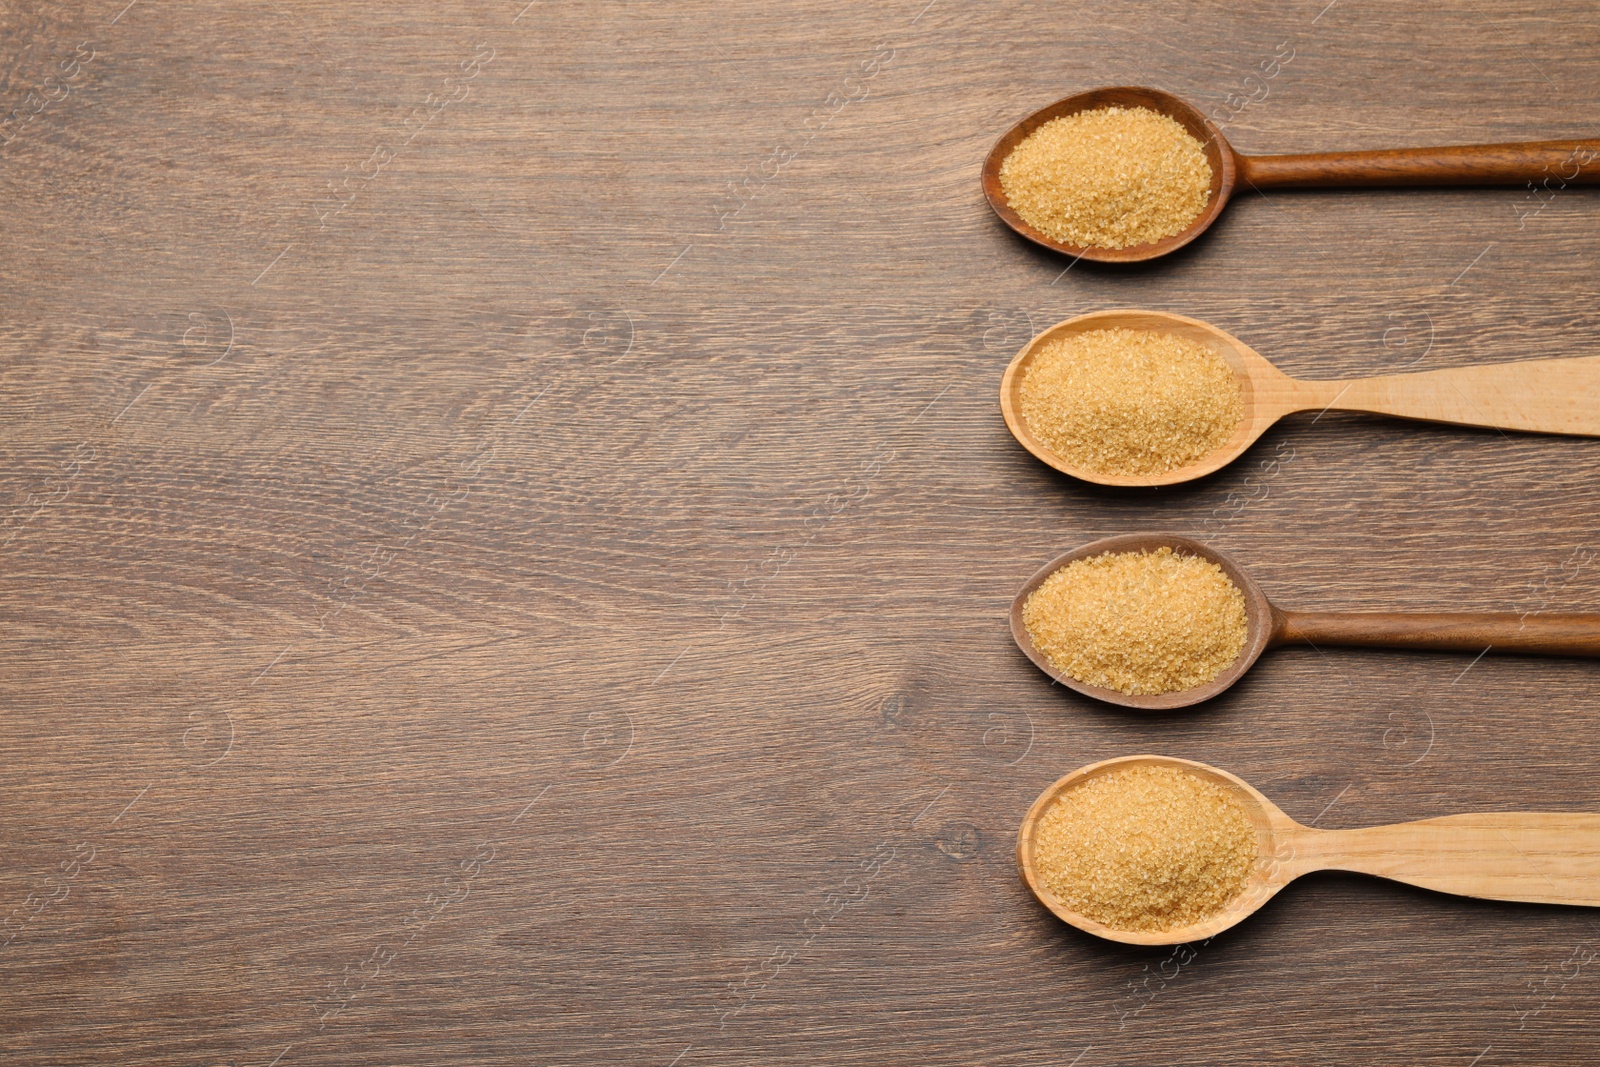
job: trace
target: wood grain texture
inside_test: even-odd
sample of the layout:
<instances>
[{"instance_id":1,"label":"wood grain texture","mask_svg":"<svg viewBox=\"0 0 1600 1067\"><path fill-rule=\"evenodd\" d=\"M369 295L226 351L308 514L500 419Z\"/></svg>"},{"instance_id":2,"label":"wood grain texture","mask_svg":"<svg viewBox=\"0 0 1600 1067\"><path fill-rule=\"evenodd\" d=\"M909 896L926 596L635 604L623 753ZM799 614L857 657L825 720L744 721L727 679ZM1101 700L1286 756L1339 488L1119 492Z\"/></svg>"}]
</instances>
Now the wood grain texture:
<instances>
[{"instance_id":1,"label":"wood grain texture","mask_svg":"<svg viewBox=\"0 0 1600 1067\"><path fill-rule=\"evenodd\" d=\"M1291 417L1215 476L1161 490L1105 490L1054 473L1015 444L994 403L1005 361L1046 324L1106 306L1169 309L1227 329L1298 378L1346 378L1588 354L1600 326L1600 199L1592 187L1242 193L1201 240L1138 270L1072 265L1015 237L984 203L978 166L1002 130L1043 104L1097 85L1155 84L1196 103L1244 154L1592 138L1600 107L1600 9L1593 5L959 5L537 3L68 3L0 9L0 150L6 252L0 258L1 621L0 1049L7 1064L882 1064L1237 1062L1588 1063L1600 997L1591 916L1555 907L1466 901L1338 873L1301 878L1251 921L1190 952L1108 945L1052 920L1017 883L1012 835L1044 785L1092 759L1157 749L1234 770L1307 825L1333 829L1490 810L1599 811L1592 662L1284 648L1202 711L1131 715L1053 688L1011 645L1005 606L1035 565L1074 545L1127 530L1176 530L1229 551L1281 602L1308 610L1580 612L1600 606L1600 441L1414 426L1343 413Z\"/></svg>"}]
</instances>

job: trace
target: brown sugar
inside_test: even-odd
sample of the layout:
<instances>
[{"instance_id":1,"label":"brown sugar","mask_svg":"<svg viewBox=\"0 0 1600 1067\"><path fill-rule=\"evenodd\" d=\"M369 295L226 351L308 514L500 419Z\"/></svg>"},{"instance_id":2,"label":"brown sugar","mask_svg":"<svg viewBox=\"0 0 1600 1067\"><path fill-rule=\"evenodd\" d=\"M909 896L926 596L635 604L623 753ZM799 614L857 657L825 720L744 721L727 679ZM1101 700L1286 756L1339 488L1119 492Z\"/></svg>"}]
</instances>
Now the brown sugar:
<instances>
[{"instance_id":1,"label":"brown sugar","mask_svg":"<svg viewBox=\"0 0 1600 1067\"><path fill-rule=\"evenodd\" d=\"M1194 463L1227 443L1244 415L1241 389L1231 365L1210 347L1177 335L1155 331L1117 328L1087 331L1052 340L1041 346L1028 366L1021 385L1020 410L1028 429L1071 465L1107 475L1145 475L1169 472Z\"/></svg>"},{"instance_id":2,"label":"brown sugar","mask_svg":"<svg viewBox=\"0 0 1600 1067\"><path fill-rule=\"evenodd\" d=\"M1057 671L1076 680L1131 695L1149 695L1188 690L1210 682L1240 656L1247 634L1244 594L1217 564L1196 556L1181 555L1164 546L1151 551L1112 553L1074 560L1047 577L1024 602L1023 621L1032 643Z\"/></svg>"},{"instance_id":3,"label":"brown sugar","mask_svg":"<svg viewBox=\"0 0 1600 1067\"><path fill-rule=\"evenodd\" d=\"M1039 819L1034 836L1034 867L1039 884L1072 911L1118 930L1137 931L1173 930L1206 920L1243 892L1259 853L1257 835L1247 809L1229 788L1176 767L1134 765L1098 774L1064 791Z\"/></svg>"},{"instance_id":4,"label":"brown sugar","mask_svg":"<svg viewBox=\"0 0 1600 1067\"><path fill-rule=\"evenodd\" d=\"M1212 171L1202 145L1178 121L1147 108L1106 107L1074 113L1043 123L1018 144L1000 165L999 178L1008 203L1030 226L1070 246L1115 249L1150 243L1181 232L1203 212L1209 200Z\"/></svg>"}]
</instances>

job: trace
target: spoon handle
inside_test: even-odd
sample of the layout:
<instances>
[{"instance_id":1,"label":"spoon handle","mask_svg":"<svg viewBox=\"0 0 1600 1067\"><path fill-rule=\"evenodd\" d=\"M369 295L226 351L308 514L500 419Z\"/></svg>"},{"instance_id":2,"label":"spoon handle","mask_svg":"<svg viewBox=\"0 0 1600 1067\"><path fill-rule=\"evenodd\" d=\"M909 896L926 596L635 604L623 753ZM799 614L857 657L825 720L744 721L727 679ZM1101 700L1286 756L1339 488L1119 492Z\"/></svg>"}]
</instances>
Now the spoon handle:
<instances>
[{"instance_id":1,"label":"spoon handle","mask_svg":"<svg viewBox=\"0 0 1600 1067\"><path fill-rule=\"evenodd\" d=\"M1429 421L1531 432L1600 437L1600 355L1569 358L1526 360L1339 381L1301 382L1295 403L1300 408L1327 407Z\"/></svg>"},{"instance_id":2,"label":"spoon handle","mask_svg":"<svg viewBox=\"0 0 1600 1067\"><path fill-rule=\"evenodd\" d=\"M1600 656L1600 614L1488 613L1280 612L1272 643L1402 648L1479 652L1489 651L1579 656Z\"/></svg>"},{"instance_id":3,"label":"spoon handle","mask_svg":"<svg viewBox=\"0 0 1600 1067\"><path fill-rule=\"evenodd\" d=\"M1600 184L1600 139L1577 139L1499 144L1288 155L1237 156L1241 184L1259 189L1365 186L1452 185L1517 185L1542 182L1548 190L1572 184Z\"/></svg>"},{"instance_id":4,"label":"spoon handle","mask_svg":"<svg viewBox=\"0 0 1600 1067\"><path fill-rule=\"evenodd\" d=\"M1510 812L1455 815L1414 822L1349 830L1299 830L1294 838L1298 870L1337 869L1374 875L1446 893L1510 901L1600 906L1600 814Z\"/></svg>"}]
</instances>

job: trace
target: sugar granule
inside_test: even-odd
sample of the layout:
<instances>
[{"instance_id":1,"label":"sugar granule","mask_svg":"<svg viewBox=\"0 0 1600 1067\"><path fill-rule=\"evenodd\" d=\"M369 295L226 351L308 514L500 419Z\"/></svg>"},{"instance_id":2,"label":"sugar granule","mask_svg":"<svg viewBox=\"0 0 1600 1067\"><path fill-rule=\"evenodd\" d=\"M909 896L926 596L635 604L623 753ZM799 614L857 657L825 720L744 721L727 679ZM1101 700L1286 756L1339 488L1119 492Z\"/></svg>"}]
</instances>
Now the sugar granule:
<instances>
[{"instance_id":1,"label":"sugar granule","mask_svg":"<svg viewBox=\"0 0 1600 1067\"><path fill-rule=\"evenodd\" d=\"M1230 789L1179 768L1137 765L1104 772L1064 791L1038 820L1033 846L1035 870L1039 884L1075 912L1122 931L1156 931L1176 929L1200 922L1217 913L1244 890L1259 853L1256 831L1246 808Z\"/></svg>"},{"instance_id":2,"label":"sugar granule","mask_svg":"<svg viewBox=\"0 0 1600 1067\"><path fill-rule=\"evenodd\" d=\"M1058 241L1072 246L1117 249L1150 243L1181 232L1203 212L1209 200L1212 171L1202 145L1178 121L1147 108L1106 107L1073 113L1041 124L1012 149L1000 166L999 179L1009 205L1030 225Z\"/></svg>"},{"instance_id":3,"label":"sugar granule","mask_svg":"<svg viewBox=\"0 0 1600 1067\"><path fill-rule=\"evenodd\" d=\"M1152 551L1108 553L1072 561L1046 578L1023 603L1023 622L1034 645L1057 671L1079 681L1131 695L1149 695L1190 690L1213 680L1239 657L1248 634L1244 595L1218 564L1162 546Z\"/></svg>"},{"instance_id":4,"label":"sugar granule","mask_svg":"<svg viewBox=\"0 0 1600 1067\"><path fill-rule=\"evenodd\" d=\"M1227 443L1243 417L1242 391L1231 365L1210 347L1177 335L1157 331L1114 328L1072 334L1043 344L1027 367L1021 385L1020 410L1028 429L1072 465L1102 474L1131 476L1166 473L1194 463Z\"/></svg>"}]
</instances>

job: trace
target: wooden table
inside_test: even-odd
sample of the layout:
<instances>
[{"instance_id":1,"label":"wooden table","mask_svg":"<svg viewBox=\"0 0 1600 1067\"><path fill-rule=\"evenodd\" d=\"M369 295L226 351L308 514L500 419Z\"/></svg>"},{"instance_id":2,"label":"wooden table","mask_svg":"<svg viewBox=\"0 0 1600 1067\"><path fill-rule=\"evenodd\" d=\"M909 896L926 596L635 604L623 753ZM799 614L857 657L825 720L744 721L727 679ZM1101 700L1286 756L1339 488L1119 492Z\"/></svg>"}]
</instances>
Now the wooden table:
<instances>
[{"instance_id":1,"label":"wooden table","mask_svg":"<svg viewBox=\"0 0 1600 1067\"><path fill-rule=\"evenodd\" d=\"M1330 828L1493 808L1600 812L1600 695L1592 662L1337 650L1276 652L1225 698L1193 713L1130 715L1056 689L1011 646L1004 611L1020 581L1059 550L1110 533L1166 528L1235 552L1287 607L1559 611L1600 604L1600 441L1504 435L1336 415L1292 419L1214 479L1165 491L1107 492L1057 476L1018 448L997 413L999 373L1032 332L1080 311L1124 304L1174 310L1217 323L1297 375L1327 377L1591 352L1600 320L1600 197L1593 189L1326 192L1244 197L1189 251L1138 271L1073 268L1005 231L979 195L978 164L1004 125L1047 101L1096 84L1157 84L1217 115L1241 152L1590 136L1600 130L1600 4L1234 5L535 3L110 3L16 4L0 18L0 191L4 192L0 722L0 1047L8 1064L708 1064L1591 1063L1600 990L1600 915L1454 899L1355 876L1316 875L1213 943L1147 952L1091 940L1051 919L1017 883L1013 831L1033 796L1069 768L1144 750L1199 758L1245 776L1299 820Z\"/></svg>"}]
</instances>

